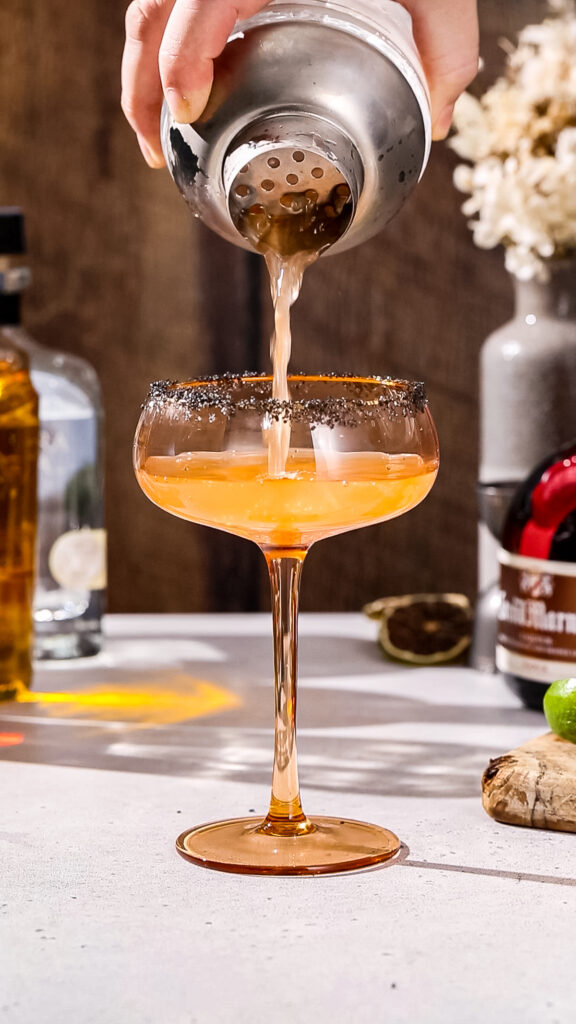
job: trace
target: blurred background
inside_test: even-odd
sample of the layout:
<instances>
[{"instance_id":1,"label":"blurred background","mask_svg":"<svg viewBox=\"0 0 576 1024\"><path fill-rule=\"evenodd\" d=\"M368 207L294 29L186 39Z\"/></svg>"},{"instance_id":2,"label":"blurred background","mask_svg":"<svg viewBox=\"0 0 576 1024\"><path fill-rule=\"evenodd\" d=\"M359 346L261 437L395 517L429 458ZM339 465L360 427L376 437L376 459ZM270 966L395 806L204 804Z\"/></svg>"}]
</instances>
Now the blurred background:
<instances>
[{"instance_id":1,"label":"blurred background","mask_svg":"<svg viewBox=\"0 0 576 1024\"><path fill-rule=\"evenodd\" d=\"M118 612L259 610L269 607L265 563L255 545L177 520L151 505L138 489L131 468L131 441L149 381L160 378L183 379L202 373L268 369L272 311L263 261L219 239L191 216L166 171L149 170L119 107L125 4L109 1L3 0L0 6L0 205L20 205L26 213L29 259L35 279L25 298L25 325L40 342L84 356L96 367L102 386L106 420L106 500L109 541L109 611ZM304 577L302 601L305 610L354 610L380 595L456 589L474 597L476 584L477 508L478 351L485 336L512 313L512 286L500 252L476 250L460 208L463 199L451 182L456 159L444 143L435 143L426 176L398 217L379 237L341 256L324 258L306 274L302 294L293 311L293 370L388 374L425 380L439 434L442 464L437 484L424 505L399 520L326 541L311 551ZM512 38L521 26L546 14L544 0L479 0L483 71L472 91L481 92L502 70L501 38Z\"/></svg>"}]
</instances>

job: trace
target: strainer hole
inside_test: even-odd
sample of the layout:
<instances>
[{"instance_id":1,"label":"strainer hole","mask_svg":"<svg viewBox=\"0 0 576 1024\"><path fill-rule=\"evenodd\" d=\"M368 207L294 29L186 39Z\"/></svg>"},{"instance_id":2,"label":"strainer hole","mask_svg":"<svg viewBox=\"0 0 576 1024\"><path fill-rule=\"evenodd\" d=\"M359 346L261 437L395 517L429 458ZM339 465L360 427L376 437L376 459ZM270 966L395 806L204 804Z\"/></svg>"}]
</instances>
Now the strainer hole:
<instances>
[{"instance_id":1,"label":"strainer hole","mask_svg":"<svg viewBox=\"0 0 576 1024\"><path fill-rule=\"evenodd\" d=\"M295 174L290 173L286 175L286 180L288 184L295 185L298 183L298 176Z\"/></svg>"},{"instance_id":2,"label":"strainer hole","mask_svg":"<svg viewBox=\"0 0 576 1024\"><path fill-rule=\"evenodd\" d=\"M299 163L303 162L305 158L305 154L301 151L295 151L292 155L292 157L294 161Z\"/></svg>"},{"instance_id":3,"label":"strainer hole","mask_svg":"<svg viewBox=\"0 0 576 1024\"><path fill-rule=\"evenodd\" d=\"M250 194L251 190L249 186L245 184L240 184L235 188L235 193L238 198L246 198Z\"/></svg>"},{"instance_id":4,"label":"strainer hole","mask_svg":"<svg viewBox=\"0 0 576 1024\"><path fill-rule=\"evenodd\" d=\"M320 167L315 167L311 170L311 174L315 179L319 179L323 177L324 173L323 169Z\"/></svg>"},{"instance_id":5,"label":"strainer hole","mask_svg":"<svg viewBox=\"0 0 576 1024\"><path fill-rule=\"evenodd\" d=\"M261 187L264 191L268 191L268 192L273 190L275 186L274 182L270 179L264 179L261 183Z\"/></svg>"},{"instance_id":6,"label":"strainer hole","mask_svg":"<svg viewBox=\"0 0 576 1024\"><path fill-rule=\"evenodd\" d=\"M268 166L273 169L277 169L280 165L280 160L276 157L270 157L267 161Z\"/></svg>"}]
</instances>

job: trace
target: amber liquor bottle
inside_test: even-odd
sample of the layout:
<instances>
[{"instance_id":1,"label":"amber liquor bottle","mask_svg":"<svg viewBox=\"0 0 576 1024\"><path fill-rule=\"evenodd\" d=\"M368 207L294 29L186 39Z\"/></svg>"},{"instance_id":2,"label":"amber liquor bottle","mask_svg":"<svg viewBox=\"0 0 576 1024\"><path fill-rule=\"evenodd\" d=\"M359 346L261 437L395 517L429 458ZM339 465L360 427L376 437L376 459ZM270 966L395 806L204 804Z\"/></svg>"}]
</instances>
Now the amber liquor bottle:
<instances>
[{"instance_id":1,"label":"amber liquor bottle","mask_svg":"<svg viewBox=\"0 0 576 1024\"><path fill-rule=\"evenodd\" d=\"M542 461L518 489L512 501L504 528L499 556L501 599L498 624L496 663L511 688L528 708L541 709L543 696L549 684L556 679L576 675L576 440Z\"/></svg>"},{"instance_id":2,"label":"amber liquor bottle","mask_svg":"<svg viewBox=\"0 0 576 1024\"><path fill-rule=\"evenodd\" d=\"M0 700L13 698L30 686L32 669L33 609L36 520L37 514L36 497L37 464L39 435L38 400L29 376L27 356L12 345L0 332Z\"/></svg>"}]
</instances>

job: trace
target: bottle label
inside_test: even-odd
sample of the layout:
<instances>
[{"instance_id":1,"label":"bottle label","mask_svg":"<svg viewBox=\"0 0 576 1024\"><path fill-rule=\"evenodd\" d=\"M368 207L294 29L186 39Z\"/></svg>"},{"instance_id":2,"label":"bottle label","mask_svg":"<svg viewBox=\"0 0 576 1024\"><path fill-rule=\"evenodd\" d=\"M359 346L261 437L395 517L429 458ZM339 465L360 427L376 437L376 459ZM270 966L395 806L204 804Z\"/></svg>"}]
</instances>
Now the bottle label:
<instances>
[{"instance_id":1,"label":"bottle label","mask_svg":"<svg viewBox=\"0 0 576 1024\"><path fill-rule=\"evenodd\" d=\"M499 553L501 602L498 617L496 662L498 670L542 682L550 682L576 673L576 564L543 560L515 554L501 549Z\"/></svg>"}]
</instances>

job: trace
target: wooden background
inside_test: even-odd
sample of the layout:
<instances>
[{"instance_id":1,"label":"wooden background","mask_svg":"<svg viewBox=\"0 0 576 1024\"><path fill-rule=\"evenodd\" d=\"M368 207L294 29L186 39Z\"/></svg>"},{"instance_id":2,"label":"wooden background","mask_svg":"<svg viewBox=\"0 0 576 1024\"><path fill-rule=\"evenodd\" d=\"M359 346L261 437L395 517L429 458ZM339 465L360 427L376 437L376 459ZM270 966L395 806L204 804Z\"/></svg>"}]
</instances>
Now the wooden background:
<instances>
[{"instance_id":1,"label":"wooden background","mask_svg":"<svg viewBox=\"0 0 576 1024\"><path fill-rule=\"evenodd\" d=\"M27 328L41 342L86 356L96 367L102 383L106 415L107 508L110 564L110 611L224 611L266 608L268 597L262 555L249 543L179 521L152 506L139 491L131 470L131 443L141 404L151 379L267 367L271 308L260 259L223 242L191 218L166 171L148 170L119 108L119 72L123 38L124 4L108 0L0 0L0 205L20 204L26 212L34 284L25 301ZM324 542L311 552L304 578L303 607L320 610L352 610L383 594L449 589L474 595L476 572L477 360L483 338L511 314L512 294L500 253L475 250L451 178L456 159L442 142L435 145L426 176L398 218L378 238L344 255L321 260L308 274L294 314L293 369L375 373L421 378L426 382L440 437L442 468L435 488L425 504L402 519ZM544 16L543 0L479 0L485 70L479 85L491 81L501 68L500 36L511 38L523 23Z\"/></svg>"}]
</instances>

